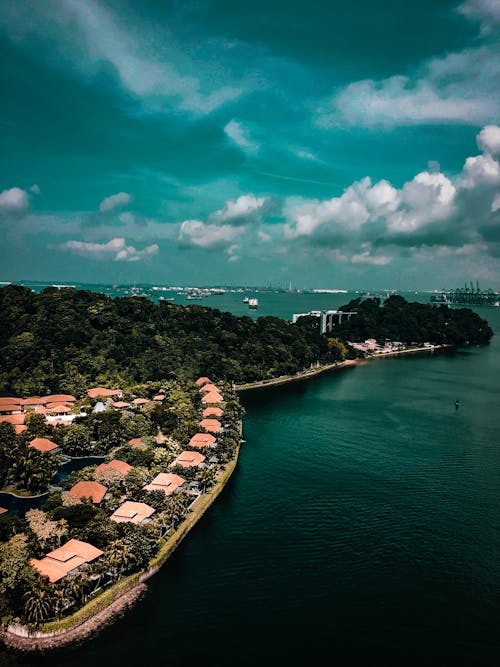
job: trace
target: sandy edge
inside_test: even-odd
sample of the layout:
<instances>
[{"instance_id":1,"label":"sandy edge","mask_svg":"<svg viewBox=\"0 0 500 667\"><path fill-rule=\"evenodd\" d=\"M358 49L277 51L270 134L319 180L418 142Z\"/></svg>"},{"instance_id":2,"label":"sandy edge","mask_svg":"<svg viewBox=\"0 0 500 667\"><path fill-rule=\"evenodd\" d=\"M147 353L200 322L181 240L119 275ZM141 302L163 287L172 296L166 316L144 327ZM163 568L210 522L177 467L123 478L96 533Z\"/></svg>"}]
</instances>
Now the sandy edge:
<instances>
[{"instance_id":1,"label":"sandy edge","mask_svg":"<svg viewBox=\"0 0 500 667\"><path fill-rule=\"evenodd\" d=\"M305 371L292 376L283 376L278 378L240 385L234 387L235 391L241 392L270 387L308 380L327 372L330 372L358 365L374 359L391 357L424 352L431 353L437 350L454 347L452 346L443 344L430 347L421 347L381 353L369 355L363 358L336 363Z\"/></svg>"}]
</instances>

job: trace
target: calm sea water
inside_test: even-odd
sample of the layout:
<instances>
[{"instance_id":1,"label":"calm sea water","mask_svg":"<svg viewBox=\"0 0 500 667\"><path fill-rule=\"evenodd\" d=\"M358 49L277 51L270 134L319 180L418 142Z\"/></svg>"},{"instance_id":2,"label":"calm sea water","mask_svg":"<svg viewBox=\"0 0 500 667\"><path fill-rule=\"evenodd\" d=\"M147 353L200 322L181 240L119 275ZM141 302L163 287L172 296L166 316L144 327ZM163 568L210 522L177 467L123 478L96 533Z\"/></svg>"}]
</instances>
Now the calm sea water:
<instances>
[{"instance_id":1,"label":"calm sea water","mask_svg":"<svg viewBox=\"0 0 500 667\"><path fill-rule=\"evenodd\" d=\"M0 654L0 663L10 667L23 665L87 667L93 665L247 665L374 664L375 660L405 664L498 664L500 648L500 412L498 385L500 374L500 310L483 308L477 311L489 319L497 334L489 347L464 349L452 354L377 360L305 383L242 395L248 413L244 422L245 440L239 465L223 494L158 575L151 580L147 597L121 621L81 647L44 657L19 658ZM296 312L295 295L282 295L278 315Z\"/></svg>"}]
</instances>

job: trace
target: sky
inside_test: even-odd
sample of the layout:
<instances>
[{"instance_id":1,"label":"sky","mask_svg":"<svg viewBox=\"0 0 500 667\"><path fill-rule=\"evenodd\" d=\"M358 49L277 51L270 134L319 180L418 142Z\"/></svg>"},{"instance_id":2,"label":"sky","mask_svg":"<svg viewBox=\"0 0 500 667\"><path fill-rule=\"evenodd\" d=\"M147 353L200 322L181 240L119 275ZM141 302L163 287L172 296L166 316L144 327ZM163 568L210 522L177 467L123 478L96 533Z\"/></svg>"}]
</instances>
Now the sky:
<instances>
[{"instance_id":1,"label":"sky","mask_svg":"<svg viewBox=\"0 0 500 667\"><path fill-rule=\"evenodd\" d=\"M306 0L140 0L1 0L0 15L0 280L22 280L201 285L286 285L346 289L435 289L461 286L465 280L479 280L483 287L500 288L500 0L421 0L412 4L395 0Z\"/></svg>"}]
</instances>

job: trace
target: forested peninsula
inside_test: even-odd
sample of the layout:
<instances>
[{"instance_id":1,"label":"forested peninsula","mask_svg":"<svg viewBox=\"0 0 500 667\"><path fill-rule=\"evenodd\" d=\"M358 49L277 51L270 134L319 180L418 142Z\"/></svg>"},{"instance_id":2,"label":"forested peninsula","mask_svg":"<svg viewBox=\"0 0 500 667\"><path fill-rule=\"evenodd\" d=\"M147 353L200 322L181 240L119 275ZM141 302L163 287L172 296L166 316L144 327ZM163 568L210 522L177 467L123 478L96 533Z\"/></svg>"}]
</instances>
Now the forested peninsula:
<instances>
[{"instance_id":1,"label":"forested peninsula","mask_svg":"<svg viewBox=\"0 0 500 667\"><path fill-rule=\"evenodd\" d=\"M113 299L105 295L85 290L48 288L37 294L21 286L11 285L0 289L0 311L2 315L0 334L0 395L43 395L52 392L65 392L81 396L92 384L124 386L167 379L190 379L203 375L236 383L252 382L297 373L313 364L330 364L358 354L346 344L370 338L396 340L405 343L424 343L456 345L487 343L493 334L486 321L469 309L456 309L409 302L399 296L392 296L382 304L378 299L354 300L341 308L358 314L336 327L334 334L320 335L317 317L306 317L293 324L276 317L260 317L256 320L201 306L181 306L166 302L155 303L143 298L126 297Z\"/></svg>"}]
</instances>

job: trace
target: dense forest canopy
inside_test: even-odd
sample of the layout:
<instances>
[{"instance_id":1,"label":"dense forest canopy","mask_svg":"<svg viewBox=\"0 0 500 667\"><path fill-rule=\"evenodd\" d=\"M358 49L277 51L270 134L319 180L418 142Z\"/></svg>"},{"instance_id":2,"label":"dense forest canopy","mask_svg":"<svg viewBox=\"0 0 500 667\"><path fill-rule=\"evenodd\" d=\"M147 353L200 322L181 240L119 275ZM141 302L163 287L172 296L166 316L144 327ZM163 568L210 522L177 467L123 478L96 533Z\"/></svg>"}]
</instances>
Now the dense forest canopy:
<instances>
[{"instance_id":1,"label":"dense forest canopy","mask_svg":"<svg viewBox=\"0 0 500 667\"><path fill-rule=\"evenodd\" d=\"M381 305L379 299L355 299L340 308L346 311L356 311L357 315L343 321L341 325L336 327L335 332L340 339L359 342L372 337L382 342L385 340L398 341L408 344L429 342L435 344L447 344L459 346L470 344L481 344L489 342L493 333L487 322L476 313L468 308L455 309L442 305L437 307L433 305L406 301L402 296L392 295Z\"/></svg>"},{"instance_id":2,"label":"dense forest canopy","mask_svg":"<svg viewBox=\"0 0 500 667\"><path fill-rule=\"evenodd\" d=\"M144 298L111 298L102 294L70 288L47 288L39 294L21 286L11 285L0 289L0 310L2 317L0 336L0 395L42 395L51 392L59 392L83 395L89 386L97 385L126 387L140 382L181 377L190 379L203 375L236 382L250 381L297 372L313 363L334 361L340 354L318 331L317 321L294 325L276 317L262 317L255 321L248 317L239 317L215 309L197 306L184 307L164 302L158 305Z\"/></svg>"},{"instance_id":3,"label":"dense forest canopy","mask_svg":"<svg viewBox=\"0 0 500 667\"><path fill-rule=\"evenodd\" d=\"M398 296L392 296L381 305L378 300L354 300L342 308L359 313L335 329L335 339L319 335L318 319L305 317L293 324L276 317L261 317L256 320L201 306L184 307L165 302L158 305L144 298L115 298L85 290L48 288L37 294L22 286L11 285L0 289L0 309L2 320L0 331L0 395L43 395L54 391L82 396L90 386L97 385L126 387L141 382L178 378L192 379L200 375L241 383L295 373L317 362L330 363L343 357L346 349L335 340L358 341L371 337L406 342L447 343L457 345L489 342L492 332L487 323L469 309L453 309L409 302Z\"/></svg>"}]
</instances>

